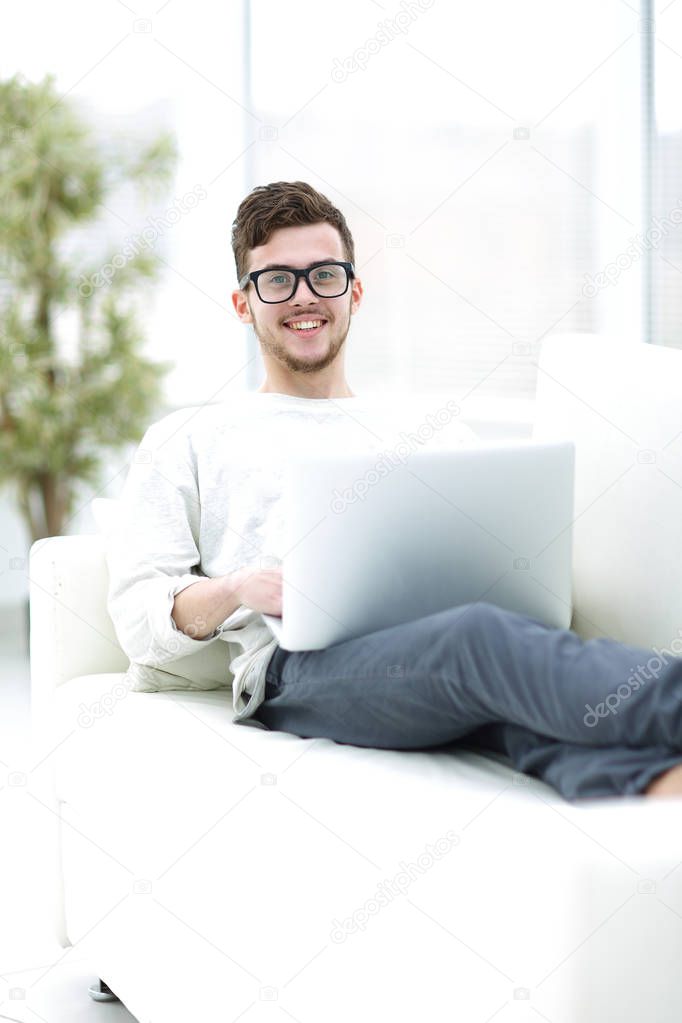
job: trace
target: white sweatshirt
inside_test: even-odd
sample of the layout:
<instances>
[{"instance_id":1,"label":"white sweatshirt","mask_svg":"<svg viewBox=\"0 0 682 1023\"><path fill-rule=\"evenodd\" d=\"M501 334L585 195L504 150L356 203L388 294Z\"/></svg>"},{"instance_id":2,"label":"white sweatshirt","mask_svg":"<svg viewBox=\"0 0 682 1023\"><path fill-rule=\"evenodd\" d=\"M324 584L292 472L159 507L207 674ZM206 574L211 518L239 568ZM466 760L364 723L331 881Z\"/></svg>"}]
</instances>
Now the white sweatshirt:
<instances>
[{"instance_id":1,"label":"white sweatshirt","mask_svg":"<svg viewBox=\"0 0 682 1023\"><path fill-rule=\"evenodd\" d=\"M281 563L284 554L283 469L289 451L355 450L394 454L394 460L422 446L427 449L479 443L477 435L457 418L459 411L455 403L431 404L421 418L415 404L408 409L361 398L309 399L274 393L247 392L218 404L178 410L148 427L129 469L119 504L116 527L107 540L107 560L110 578L108 607L120 645L130 659L133 688L145 691L161 688L158 678L174 679L162 670L179 661L178 674L192 678L192 654L213 644L212 670L224 684L232 683L234 722L251 717L264 698L266 668L278 644L259 613L242 605L211 634L199 640L178 630L171 615L175 595L201 578L222 576L245 565L257 570ZM210 685L211 670L203 669L199 674L204 688Z\"/></svg>"}]
</instances>

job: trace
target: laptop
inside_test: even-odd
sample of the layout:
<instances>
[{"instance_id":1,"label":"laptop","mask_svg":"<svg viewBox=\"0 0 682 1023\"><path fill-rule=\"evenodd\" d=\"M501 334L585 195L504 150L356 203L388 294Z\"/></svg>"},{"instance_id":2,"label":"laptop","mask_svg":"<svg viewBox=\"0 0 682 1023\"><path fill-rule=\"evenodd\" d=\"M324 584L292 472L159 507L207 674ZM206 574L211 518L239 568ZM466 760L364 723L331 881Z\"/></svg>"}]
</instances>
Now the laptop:
<instances>
[{"instance_id":1,"label":"laptop","mask_svg":"<svg viewBox=\"0 0 682 1023\"><path fill-rule=\"evenodd\" d=\"M569 628L572 616L572 554L575 444L567 439L544 442L514 439L489 441L447 450L418 450L397 465L388 463L378 472L376 453L320 453L292 456L284 475L285 543L282 565L282 616L261 615L281 647L288 651L317 650L459 605L483 601L526 615L552 627Z\"/></svg>"}]
</instances>

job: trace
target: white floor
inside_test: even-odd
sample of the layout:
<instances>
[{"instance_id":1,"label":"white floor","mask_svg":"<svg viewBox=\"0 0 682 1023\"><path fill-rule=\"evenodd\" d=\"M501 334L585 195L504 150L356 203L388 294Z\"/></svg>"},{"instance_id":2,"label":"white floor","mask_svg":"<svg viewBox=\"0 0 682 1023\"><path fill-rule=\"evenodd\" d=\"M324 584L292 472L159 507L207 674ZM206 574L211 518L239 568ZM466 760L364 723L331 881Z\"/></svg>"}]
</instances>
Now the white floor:
<instances>
[{"instance_id":1,"label":"white floor","mask_svg":"<svg viewBox=\"0 0 682 1023\"><path fill-rule=\"evenodd\" d=\"M0 1023L5 1016L18 1021L56 1023L135 1023L135 1019L119 1002L97 1003L90 998L87 989L97 978L77 948L62 949L52 933L38 862L34 862L35 844L31 823L35 814L45 812L27 797L24 787L12 783L12 772L26 772L30 769L28 744L30 716L30 694L25 609L4 609L0 619L0 836Z\"/></svg>"}]
</instances>

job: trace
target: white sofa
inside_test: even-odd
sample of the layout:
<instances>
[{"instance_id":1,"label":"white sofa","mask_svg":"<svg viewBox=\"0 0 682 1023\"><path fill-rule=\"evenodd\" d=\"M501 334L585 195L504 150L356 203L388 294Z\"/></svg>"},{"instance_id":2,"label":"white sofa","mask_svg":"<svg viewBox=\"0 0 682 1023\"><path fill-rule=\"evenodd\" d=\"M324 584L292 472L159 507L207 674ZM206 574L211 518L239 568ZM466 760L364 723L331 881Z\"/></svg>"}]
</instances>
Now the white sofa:
<instances>
[{"instance_id":1,"label":"white sofa","mask_svg":"<svg viewBox=\"0 0 682 1023\"><path fill-rule=\"evenodd\" d=\"M46 868L53 872L55 926L64 949L74 945L141 1023L298 1021L308 1023L387 1020L526 1020L678 1023L682 1012L682 800L633 798L566 802L543 782L512 771L503 758L467 750L397 751L368 749L232 724L230 690L144 694L127 692L124 675L127 665L106 610L106 572L100 536L84 535L39 540L31 549L31 673L36 767L30 785L44 808ZM573 626L585 639L605 634L646 647L669 644L682 623L682 363L680 352L577 335L546 338L541 353L533 437L571 436L576 442Z\"/></svg>"}]
</instances>

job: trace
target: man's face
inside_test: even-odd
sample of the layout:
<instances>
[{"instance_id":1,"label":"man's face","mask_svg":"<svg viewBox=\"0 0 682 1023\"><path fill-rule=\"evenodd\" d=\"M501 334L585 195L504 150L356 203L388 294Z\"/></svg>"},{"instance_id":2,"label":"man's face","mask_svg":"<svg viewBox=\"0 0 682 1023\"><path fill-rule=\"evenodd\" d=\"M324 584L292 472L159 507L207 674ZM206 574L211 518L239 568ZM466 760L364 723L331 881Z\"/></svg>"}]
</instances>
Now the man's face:
<instances>
[{"instance_id":1,"label":"man's face","mask_svg":"<svg viewBox=\"0 0 682 1023\"><path fill-rule=\"evenodd\" d=\"M335 298L317 297L304 279L300 278L294 295L287 301L274 304L261 302L251 281L243 291L233 292L233 303L241 322L252 324L264 352L292 372L308 373L320 370L331 364L342 349L350 327L350 318L359 306L363 287L358 279L352 279L345 294ZM266 244L252 249L249 254L248 272L256 271L270 264L301 269L323 260L347 261L339 233L330 223L281 228L274 232ZM318 319L327 321L309 337L285 325L290 320L304 321Z\"/></svg>"}]
</instances>

